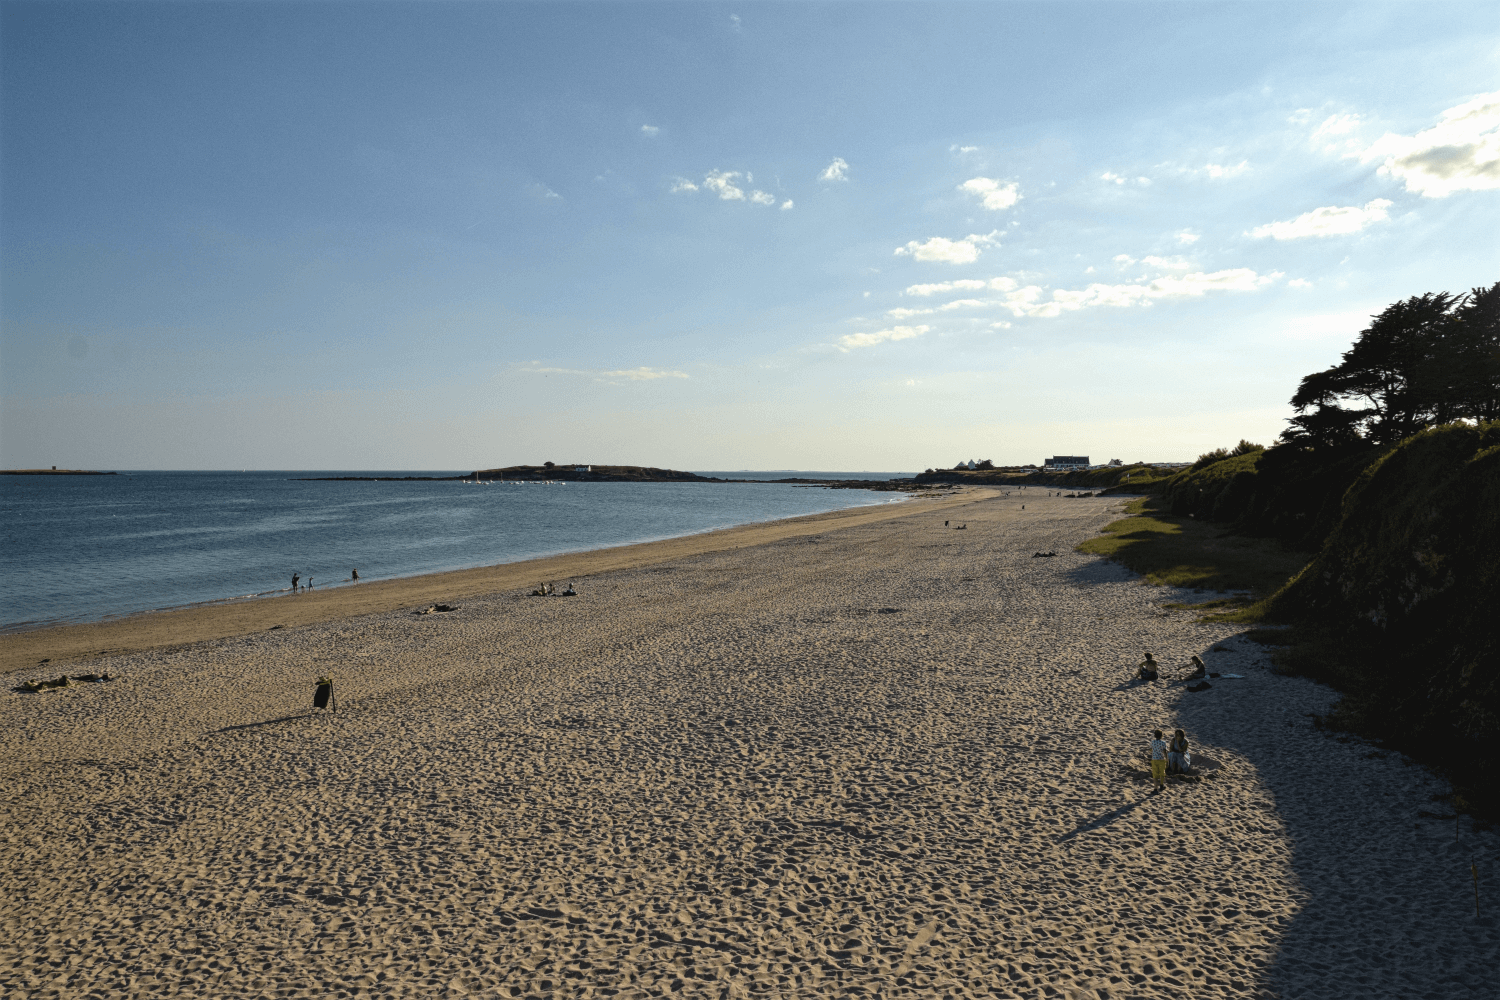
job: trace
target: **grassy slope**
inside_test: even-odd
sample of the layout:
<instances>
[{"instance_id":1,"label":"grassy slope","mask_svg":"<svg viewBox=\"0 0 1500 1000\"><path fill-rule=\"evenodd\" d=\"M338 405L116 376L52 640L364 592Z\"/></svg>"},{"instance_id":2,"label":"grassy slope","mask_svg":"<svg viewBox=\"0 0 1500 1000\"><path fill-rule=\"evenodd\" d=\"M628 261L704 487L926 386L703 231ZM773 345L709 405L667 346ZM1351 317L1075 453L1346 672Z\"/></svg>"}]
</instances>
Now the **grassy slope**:
<instances>
[{"instance_id":1,"label":"grassy slope","mask_svg":"<svg viewBox=\"0 0 1500 1000\"><path fill-rule=\"evenodd\" d=\"M1269 597L1313 558L1309 553L1288 551L1275 541L1233 535L1212 524L1189 517L1175 517L1167 511L1164 500L1148 497L1133 502L1125 508L1131 516L1107 525L1102 536L1082 543L1078 550L1116 560L1145 577L1152 584L1246 593L1256 598Z\"/></svg>"}]
</instances>

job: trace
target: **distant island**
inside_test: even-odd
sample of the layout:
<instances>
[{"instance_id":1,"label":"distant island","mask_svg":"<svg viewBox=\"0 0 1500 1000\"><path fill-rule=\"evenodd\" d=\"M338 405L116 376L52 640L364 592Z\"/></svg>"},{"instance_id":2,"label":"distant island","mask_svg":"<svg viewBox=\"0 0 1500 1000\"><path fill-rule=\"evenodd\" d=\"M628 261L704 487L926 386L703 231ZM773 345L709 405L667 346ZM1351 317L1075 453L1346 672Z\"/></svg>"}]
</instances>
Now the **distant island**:
<instances>
[{"instance_id":1,"label":"distant island","mask_svg":"<svg viewBox=\"0 0 1500 1000\"><path fill-rule=\"evenodd\" d=\"M436 477L381 477L377 476L311 477L304 481L548 481L637 482L724 482L728 481L698 475L688 472L650 467L546 463L542 465L523 465L476 471L460 476Z\"/></svg>"},{"instance_id":2,"label":"distant island","mask_svg":"<svg viewBox=\"0 0 1500 1000\"><path fill-rule=\"evenodd\" d=\"M45 469L0 470L0 475L55 475L59 476L66 475L117 475L116 471L106 472L79 470L70 470L53 468Z\"/></svg>"},{"instance_id":3,"label":"distant island","mask_svg":"<svg viewBox=\"0 0 1500 1000\"><path fill-rule=\"evenodd\" d=\"M742 480L707 477L689 472L661 468L623 465L592 465L580 463L546 463L542 465L521 465L476 471L460 476L387 476L308 477L298 481L385 482L418 481L424 482L465 481L542 482L547 481L589 482L683 482L773 484L887 491L899 491L927 488L927 484L918 484L911 480L827 480L803 478L790 478L775 480Z\"/></svg>"}]
</instances>

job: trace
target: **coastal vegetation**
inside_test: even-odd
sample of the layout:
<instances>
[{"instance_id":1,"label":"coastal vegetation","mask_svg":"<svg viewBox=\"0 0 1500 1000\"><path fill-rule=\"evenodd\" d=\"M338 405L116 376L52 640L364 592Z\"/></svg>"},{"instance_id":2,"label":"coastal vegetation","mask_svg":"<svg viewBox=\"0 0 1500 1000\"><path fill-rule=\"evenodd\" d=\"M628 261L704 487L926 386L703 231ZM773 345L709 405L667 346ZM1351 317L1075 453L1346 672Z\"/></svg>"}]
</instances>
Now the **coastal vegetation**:
<instances>
[{"instance_id":1,"label":"coastal vegetation","mask_svg":"<svg viewBox=\"0 0 1500 1000\"><path fill-rule=\"evenodd\" d=\"M1500 589L1500 291L1500 283L1459 298L1442 292L1409 298L1380 313L1335 366L1304 378L1291 401L1297 413L1277 444L1267 449L1246 441L1205 454L1188 469L1142 484L1148 495L1082 549L1116 559L1157 583L1240 592L1195 606L1217 619L1283 627L1261 633L1281 645L1276 657L1281 668L1327 682L1345 695L1328 723L1385 743L1443 771L1472 810L1494 816L1500 806L1500 632L1491 624Z\"/></svg>"}]
</instances>

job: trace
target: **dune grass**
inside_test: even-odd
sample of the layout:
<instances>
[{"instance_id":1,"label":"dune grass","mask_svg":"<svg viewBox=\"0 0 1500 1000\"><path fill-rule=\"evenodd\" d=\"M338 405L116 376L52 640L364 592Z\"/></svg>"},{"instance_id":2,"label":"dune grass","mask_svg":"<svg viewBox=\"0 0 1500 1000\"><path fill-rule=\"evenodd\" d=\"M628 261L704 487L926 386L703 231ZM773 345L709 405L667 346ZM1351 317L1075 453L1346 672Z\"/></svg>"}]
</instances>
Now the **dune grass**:
<instances>
[{"instance_id":1,"label":"dune grass","mask_svg":"<svg viewBox=\"0 0 1500 1000\"><path fill-rule=\"evenodd\" d=\"M1176 517L1167 512L1165 501L1157 497L1146 497L1130 503L1125 509L1130 516L1106 525L1102 535L1078 545L1078 551L1108 557L1143 575L1150 584L1234 593L1235 597L1206 599L1203 603L1179 605L1209 612L1233 612L1271 596L1314 557L1310 554L1288 550L1276 541L1228 534L1220 527L1191 518Z\"/></svg>"}]
</instances>

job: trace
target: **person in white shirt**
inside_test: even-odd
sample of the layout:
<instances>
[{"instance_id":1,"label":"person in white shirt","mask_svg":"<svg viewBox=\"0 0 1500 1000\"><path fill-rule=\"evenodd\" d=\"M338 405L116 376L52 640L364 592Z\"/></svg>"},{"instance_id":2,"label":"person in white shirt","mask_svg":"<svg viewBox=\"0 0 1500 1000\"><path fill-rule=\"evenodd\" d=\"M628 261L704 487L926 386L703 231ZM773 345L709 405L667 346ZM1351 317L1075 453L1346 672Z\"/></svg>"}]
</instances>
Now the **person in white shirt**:
<instances>
[{"instance_id":1,"label":"person in white shirt","mask_svg":"<svg viewBox=\"0 0 1500 1000\"><path fill-rule=\"evenodd\" d=\"M1154 730L1154 737L1150 742L1152 778L1157 790L1164 790L1168 747L1161 730Z\"/></svg>"}]
</instances>

